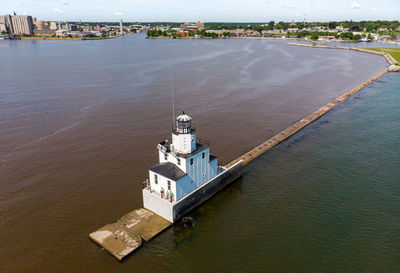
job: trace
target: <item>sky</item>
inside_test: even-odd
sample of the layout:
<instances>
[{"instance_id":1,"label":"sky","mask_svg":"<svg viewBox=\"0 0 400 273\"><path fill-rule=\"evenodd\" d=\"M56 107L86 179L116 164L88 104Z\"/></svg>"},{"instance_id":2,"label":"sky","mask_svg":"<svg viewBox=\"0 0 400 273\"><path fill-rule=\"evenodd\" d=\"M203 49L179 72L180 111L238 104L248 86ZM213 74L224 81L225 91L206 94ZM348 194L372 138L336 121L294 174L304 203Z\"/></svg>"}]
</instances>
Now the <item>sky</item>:
<instances>
[{"instance_id":1,"label":"sky","mask_svg":"<svg viewBox=\"0 0 400 273\"><path fill-rule=\"evenodd\" d=\"M14 11L20 15L31 15L39 20L74 21L117 21L121 20L128 22L146 22L165 21L174 22L193 21L216 22L259 22L280 21L303 21L306 13L306 21L332 21L351 20L355 21L368 20L400 20L400 0L383 0L379 1L373 0L198 0L194 1L184 0L0 0L0 14L10 14Z\"/></svg>"}]
</instances>

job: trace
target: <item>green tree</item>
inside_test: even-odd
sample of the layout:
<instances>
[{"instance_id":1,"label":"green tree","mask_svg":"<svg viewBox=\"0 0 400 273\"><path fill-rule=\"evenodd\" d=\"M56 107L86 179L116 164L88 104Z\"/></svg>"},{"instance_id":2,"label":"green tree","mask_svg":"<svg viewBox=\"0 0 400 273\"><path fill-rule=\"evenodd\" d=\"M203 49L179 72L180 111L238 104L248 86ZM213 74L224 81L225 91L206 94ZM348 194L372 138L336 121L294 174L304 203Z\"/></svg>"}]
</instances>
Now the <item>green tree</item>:
<instances>
[{"instance_id":1,"label":"green tree","mask_svg":"<svg viewBox=\"0 0 400 273\"><path fill-rule=\"evenodd\" d=\"M311 36L310 38L313 40L318 40L319 38L319 37L318 33L314 32Z\"/></svg>"},{"instance_id":2,"label":"green tree","mask_svg":"<svg viewBox=\"0 0 400 273\"><path fill-rule=\"evenodd\" d=\"M328 27L329 25L329 29L335 29L338 24L337 22L329 22Z\"/></svg>"},{"instance_id":3,"label":"green tree","mask_svg":"<svg viewBox=\"0 0 400 273\"><path fill-rule=\"evenodd\" d=\"M271 29L273 29L275 24L275 22L274 21L270 21L268 25Z\"/></svg>"}]
</instances>

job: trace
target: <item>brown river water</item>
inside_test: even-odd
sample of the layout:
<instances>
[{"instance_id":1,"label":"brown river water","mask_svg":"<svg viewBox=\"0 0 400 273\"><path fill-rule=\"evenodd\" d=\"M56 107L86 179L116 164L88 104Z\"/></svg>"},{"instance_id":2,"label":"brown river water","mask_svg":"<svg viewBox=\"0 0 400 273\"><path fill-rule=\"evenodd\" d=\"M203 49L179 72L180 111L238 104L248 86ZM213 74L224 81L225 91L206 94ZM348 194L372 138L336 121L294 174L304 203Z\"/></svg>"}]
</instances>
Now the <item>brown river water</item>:
<instances>
[{"instance_id":1,"label":"brown river water","mask_svg":"<svg viewBox=\"0 0 400 273\"><path fill-rule=\"evenodd\" d=\"M285 41L241 39L223 40L190 40L144 39L144 33L111 40L87 41L0 41L0 272L157 272L164 264L150 255L149 248L160 248L157 241L151 242L120 264L88 238L89 233L130 211L142 206L141 184L146 178L148 168L157 162L157 143L170 137L172 116L171 85L174 89L176 111L184 111L193 118L199 137L210 141L212 154L218 155L222 163L227 163L381 70L387 65L382 57L354 52L304 48L288 46ZM170 254L173 249L160 249L157 259ZM167 231L160 238L171 236Z\"/></svg>"}]
</instances>

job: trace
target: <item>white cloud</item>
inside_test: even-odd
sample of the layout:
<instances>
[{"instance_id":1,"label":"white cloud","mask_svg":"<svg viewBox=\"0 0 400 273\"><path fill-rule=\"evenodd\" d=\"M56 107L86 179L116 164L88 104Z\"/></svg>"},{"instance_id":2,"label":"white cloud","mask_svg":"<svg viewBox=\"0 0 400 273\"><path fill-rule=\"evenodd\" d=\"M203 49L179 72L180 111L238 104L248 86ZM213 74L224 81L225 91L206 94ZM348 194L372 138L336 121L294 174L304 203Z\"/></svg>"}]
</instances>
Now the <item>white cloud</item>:
<instances>
[{"instance_id":1,"label":"white cloud","mask_svg":"<svg viewBox=\"0 0 400 273\"><path fill-rule=\"evenodd\" d=\"M361 4L360 4L355 1L352 1L354 2L350 5L350 9L357 9L361 8Z\"/></svg>"},{"instance_id":2,"label":"white cloud","mask_svg":"<svg viewBox=\"0 0 400 273\"><path fill-rule=\"evenodd\" d=\"M296 9L299 7L297 6L290 5L288 6L283 6L283 8L288 9Z\"/></svg>"},{"instance_id":3,"label":"white cloud","mask_svg":"<svg viewBox=\"0 0 400 273\"><path fill-rule=\"evenodd\" d=\"M113 15L119 16L123 16L123 13L118 11L113 13L115 14Z\"/></svg>"},{"instance_id":4,"label":"white cloud","mask_svg":"<svg viewBox=\"0 0 400 273\"><path fill-rule=\"evenodd\" d=\"M61 14L64 12L62 10L58 8L54 8L53 11L57 13Z\"/></svg>"},{"instance_id":5,"label":"white cloud","mask_svg":"<svg viewBox=\"0 0 400 273\"><path fill-rule=\"evenodd\" d=\"M376 7L372 7L371 10L374 11L376 10Z\"/></svg>"},{"instance_id":6,"label":"white cloud","mask_svg":"<svg viewBox=\"0 0 400 273\"><path fill-rule=\"evenodd\" d=\"M297 12L295 15L297 17L301 16L299 15L301 14Z\"/></svg>"},{"instance_id":7,"label":"white cloud","mask_svg":"<svg viewBox=\"0 0 400 273\"><path fill-rule=\"evenodd\" d=\"M68 0L61 0L62 4L65 5L69 5L69 4Z\"/></svg>"}]
</instances>

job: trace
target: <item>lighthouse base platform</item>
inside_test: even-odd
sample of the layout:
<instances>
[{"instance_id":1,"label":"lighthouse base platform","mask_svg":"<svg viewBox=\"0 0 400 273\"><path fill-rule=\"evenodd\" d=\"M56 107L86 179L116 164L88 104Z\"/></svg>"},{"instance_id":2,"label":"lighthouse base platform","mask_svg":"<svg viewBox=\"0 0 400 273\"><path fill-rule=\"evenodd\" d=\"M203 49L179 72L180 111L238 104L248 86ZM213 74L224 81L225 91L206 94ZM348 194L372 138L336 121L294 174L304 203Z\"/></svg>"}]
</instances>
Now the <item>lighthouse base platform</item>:
<instances>
[{"instance_id":1,"label":"lighthouse base platform","mask_svg":"<svg viewBox=\"0 0 400 273\"><path fill-rule=\"evenodd\" d=\"M120 261L136 249L142 245L142 239L148 241L173 224L147 209L141 208L128 213L123 216L116 222L109 224L88 235L91 239L105 249L112 255Z\"/></svg>"},{"instance_id":2,"label":"lighthouse base platform","mask_svg":"<svg viewBox=\"0 0 400 273\"><path fill-rule=\"evenodd\" d=\"M192 192L188 194L183 198L177 201L172 203L167 200L160 197L159 193L155 192L150 192L148 188L143 189L143 203L145 208L156 213L160 216L171 222L174 222L190 211L203 203L213 196L229 184L233 182L242 175L243 165L243 161L240 161L228 168L223 168L219 174L212 179L208 181Z\"/></svg>"},{"instance_id":3,"label":"lighthouse base platform","mask_svg":"<svg viewBox=\"0 0 400 273\"><path fill-rule=\"evenodd\" d=\"M90 239L98 244L120 261L142 245L142 240L148 241L170 226L180 218L209 199L225 187L235 181L242 175L243 165L243 161L241 160L228 168L224 168L218 175L185 197L177 201L172 203L167 200L159 198L160 196L146 189L143 190L143 196L144 208L138 209L128 213L115 222L108 224L97 230L89 234Z\"/></svg>"}]
</instances>

